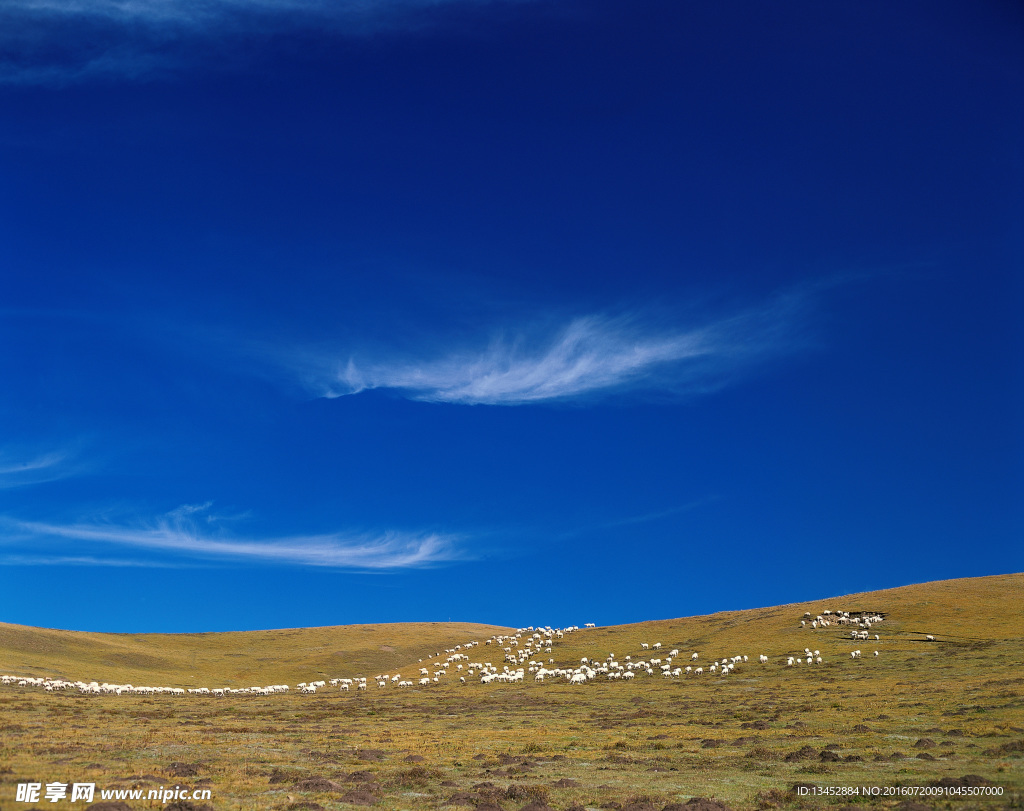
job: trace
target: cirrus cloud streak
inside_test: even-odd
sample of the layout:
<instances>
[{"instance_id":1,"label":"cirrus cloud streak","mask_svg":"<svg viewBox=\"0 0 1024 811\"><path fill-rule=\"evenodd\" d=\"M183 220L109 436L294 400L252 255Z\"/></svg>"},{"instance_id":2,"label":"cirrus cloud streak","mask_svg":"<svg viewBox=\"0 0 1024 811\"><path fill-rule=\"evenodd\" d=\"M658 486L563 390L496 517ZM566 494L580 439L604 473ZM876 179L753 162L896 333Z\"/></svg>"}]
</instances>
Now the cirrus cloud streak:
<instances>
[{"instance_id":1,"label":"cirrus cloud streak","mask_svg":"<svg viewBox=\"0 0 1024 811\"><path fill-rule=\"evenodd\" d=\"M232 65L228 46L235 42L244 50L250 42L266 42L275 37L314 30L340 37L364 37L385 30L416 30L428 26L429 18L423 14L436 8L486 5L498 2L522 2L526 0L272 0L5 0L0 6L0 84L59 85L97 79L134 80L153 77L194 64L204 64L210 69Z\"/></svg>"},{"instance_id":2,"label":"cirrus cloud streak","mask_svg":"<svg viewBox=\"0 0 1024 811\"><path fill-rule=\"evenodd\" d=\"M4 518L5 547L31 545L34 556L39 556L40 543L72 542L78 554L111 546L127 547L139 552L171 553L177 559L183 558L377 571L418 568L461 559L454 536L433 532L416 533L393 531L377 533L332 533L259 539L219 538L202 533L186 516L204 508L185 507L165 515L149 525L130 526L107 523L84 523L62 524ZM15 562L20 554L16 549L11 559Z\"/></svg>"},{"instance_id":3,"label":"cirrus cloud streak","mask_svg":"<svg viewBox=\"0 0 1024 811\"><path fill-rule=\"evenodd\" d=\"M338 358L338 354L296 351L277 358L316 396L335 398L375 389L391 389L412 400L470 405L514 405L575 400L629 391L684 396L719 390L739 375L751 373L770 358L794 349L798 344L800 295L782 296L766 306L697 326L655 328L638 316L580 316L554 330L527 326L513 333L503 333L477 348L441 348L428 357L377 353L352 354Z\"/></svg>"},{"instance_id":4,"label":"cirrus cloud streak","mask_svg":"<svg viewBox=\"0 0 1024 811\"><path fill-rule=\"evenodd\" d=\"M74 452L67 450L57 450L26 456L7 451L0 450L0 490L44 483L65 478L81 471L82 466L76 462Z\"/></svg>"}]
</instances>

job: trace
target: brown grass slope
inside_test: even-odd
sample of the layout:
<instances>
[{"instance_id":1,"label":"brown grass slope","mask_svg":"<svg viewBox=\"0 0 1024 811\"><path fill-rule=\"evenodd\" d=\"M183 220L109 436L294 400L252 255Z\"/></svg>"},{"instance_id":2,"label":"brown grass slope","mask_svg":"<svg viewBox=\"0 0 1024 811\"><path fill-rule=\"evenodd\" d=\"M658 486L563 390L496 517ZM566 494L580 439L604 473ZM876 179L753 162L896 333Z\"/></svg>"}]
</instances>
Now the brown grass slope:
<instances>
[{"instance_id":1,"label":"brown grass slope","mask_svg":"<svg viewBox=\"0 0 1024 811\"><path fill-rule=\"evenodd\" d=\"M199 634L114 634L62 631L0 623L0 673L170 686L242 686L305 681L338 676L366 676L408 668L448 647L510 631L504 627L463 623L405 623ZM722 612L709 615L589 629L568 636L558 645L559 665L570 663L576 656L603 659L611 652L620 657L641 654L640 642L663 643L662 655L676 647L685 658L693 651L700 651L700 664L737 654L783 656L811 647L832 658L861 647L869 656L876 648L884 654L922 651L922 645L961 647L995 641L1019 641L1024 650L1024 573L948 580L766 608ZM872 640L853 643L846 625L813 631L798 624L805 611L815 616L827 609L878 612L888 617L872 629ZM501 662L500 650L481 651L481 658ZM924 642L927 634L937 637L934 643Z\"/></svg>"},{"instance_id":2,"label":"brown grass slope","mask_svg":"<svg viewBox=\"0 0 1024 811\"><path fill-rule=\"evenodd\" d=\"M219 633L175 634L121 634L66 631L0 623L0 673L141 685L183 687L248 686L307 681L338 676L374 675L392 670L456 645L510 631L506 628L468 623L442 622L361 625Z\"/></svg>"},{"instance_id":3,"label":"brown grass slope","mask_svg":"<svg viewBox=\"0 0 1024 811\"><path fill-rule=\"evenodd\" d=\"M833 656L861 648L869 656L876 649L885 654L896 652L920 652L924 644L945 648L1017 640L1024 651L1024 573L933 582L765 608L722 612L709 615L590 629L568 638L560 651L603 659L610 653L637 658L641 642L662 643L661 654L678 647L682 656L699 651L701 664L737 654L779 656L799 653L806 647L827 651ZM806 611L814 617L826 610L879 612L887 618L872 628L869 641L852 642L849 627L834 625L816 631L799 625ZM926 643L927 634L935 637L935 643ZM877 642L873 639L875 632L882 638Z\"/></svg>"},{"instance_id":4,"label":"brown grass slope","mask_svg":"<svg viewBox=\"0 0 1024 811\"><path fill-rule=\"evenodd\" d=\"M575 687L563 681L460 685L455 675L426 686L265 696L90 696L0 684L0 811L14 807L15 785L28 781L95 781L98 787L209 786L216 811L346 811L371 796L378 811L469 808L519 811L529 800L556 811L608 808L663 811L694 797L717 797L735 811L845 809L980 811L1024 807L1024 574L930 583L791 605L578 631L556 641L550 658L564 668L583 658L659 656L639 644L662 642L661 656L678 646L682 665L696 649L701 664L744 653L751 659L730 675L595 681ZM38 672L59 667L69 677L87 668L100 679L166 684L272 682L358 674L358 667L413 675L421 655L505 630L487 626L411 624L196 635L103 635L0 626L0 672ZM825 788L983 785L1004 792L997 796L911 795L804 797L795 788L809 784ZM853 642L845 625L813 630L799 627L804 612L821 613L826 609L884 613L877 641ZM824 663L787 668L783 656L820 648ZM118 655L144 657L131 680L117 676ZM470 655L502 666L503 650L483 644ZM280 674L281 678L247 679L251 672ZM767 666L756 662L759 652L773 657ZM178 672L195 657L194 674ZM158 806L130 802L131 811Z\"/></svg>"}]
</instances>

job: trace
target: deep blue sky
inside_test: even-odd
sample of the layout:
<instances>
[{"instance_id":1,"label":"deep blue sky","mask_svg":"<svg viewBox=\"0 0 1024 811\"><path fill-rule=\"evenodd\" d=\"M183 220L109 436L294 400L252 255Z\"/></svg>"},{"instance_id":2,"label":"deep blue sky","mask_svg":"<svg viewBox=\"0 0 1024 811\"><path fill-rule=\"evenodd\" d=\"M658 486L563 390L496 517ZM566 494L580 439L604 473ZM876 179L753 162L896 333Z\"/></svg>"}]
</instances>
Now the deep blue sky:
<instances>
[{"instance_id":1,"label":"deep blue sky","mask_svg":"<svg viewBox=\"0 0 1024 811\"><path fill-rule=\"evenodd\" d=\"M198 631L397 621L462 620L514 625L630 622L789 602L922 581L1024 570L1024 10L1010 2L681 2L677 0L368 0L364 2L75 0L50 9L32 0L7 0L0 18L0 621L89 630Z\"/></svg>"}]
</instances>

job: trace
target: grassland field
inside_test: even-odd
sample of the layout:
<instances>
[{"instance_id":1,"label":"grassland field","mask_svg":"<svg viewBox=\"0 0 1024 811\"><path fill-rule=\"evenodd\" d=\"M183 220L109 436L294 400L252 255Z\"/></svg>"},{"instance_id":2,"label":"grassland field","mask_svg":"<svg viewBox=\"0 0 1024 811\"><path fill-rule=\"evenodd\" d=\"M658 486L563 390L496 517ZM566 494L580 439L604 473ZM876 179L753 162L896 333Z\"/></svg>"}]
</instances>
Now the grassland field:
<instances>
[{"instance_id":1,"label":"grassland field","mask_svg":"<svg viewBox=\"0 0 1024 811\"><path fill-rule=\"evenodd\" d=\"M89 807L82 802L16 802L18 783L91 782L102 788L209 787L209 801L126 800L94 809L313 811L320 809L557 809L621 809L635 811L796 808L988 809L1024 807L1024 574L936 582L775 607L576 631L555 642L548 667L573 667L583 658L649 658L644 642L680 649L679 665L699 651L699 664L746 653L750 660L728 676L649 677L571 685L563 681L482 684L474 677L464 686L451 676L428 686L377 689L371 676L397 672L414 679L434 653L515 630L462 623L420 623L176 635L83 633L0 624L0 674L195 688L289 683L289 694L265 696L84 695L9 684L0 687L0 809ZM883 613L869 641L852 641L849 627L801 628L804 611L816 615L827 609ZM299 695L293 687L302 680L370 676L366 692L322 688L314 695ZM840 793L868 785L887 791L1000 789L1001 796ZM472 660L503 665L500 645L481 645L468 652ZM808 648L820 650L824 663L786 667L785 658Z\"/></svg>"}]
</instances>

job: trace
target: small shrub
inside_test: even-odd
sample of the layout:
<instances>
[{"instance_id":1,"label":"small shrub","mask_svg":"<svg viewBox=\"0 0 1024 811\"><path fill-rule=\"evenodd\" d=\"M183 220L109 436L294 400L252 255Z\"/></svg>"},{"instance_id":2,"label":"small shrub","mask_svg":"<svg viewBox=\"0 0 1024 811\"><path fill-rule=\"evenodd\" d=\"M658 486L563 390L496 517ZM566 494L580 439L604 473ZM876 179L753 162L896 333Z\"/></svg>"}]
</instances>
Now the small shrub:
<instances>
[{"instance_id":1,"label":"small shrub","mask_svg":"<svg viewBox=\"0 0 1024 811\"><path fill-rule=\"evenodd\" d=\"M408 788L420 788L426 786L430 780L439 778L443 774L438 770L418 765L409 769L397 772L389 782L395 785Z\"/></svg>"},{"instance_id":2,"label":"small shrub","mask_svg":"<svg viewBox=\"0 0 1024 811\"><path fill-rule=\"evenodd\" d=\"M505 792L506 799L546 805L549 797L549 791L548 787L540 785L521 785L513 784L508 787Z\"/></svg>"},{"instance_id":3,"label":"small shrub","mask_svg":"<svg viewBox=\"0 0 1024 811\"><path fill-rule=\"evenodd\" d=\"M759 810L775 808L783 804L786 800L786 794L780 789L775 788L759 792L754 799L755 807Z\"/></svg>"}]
</instances>

